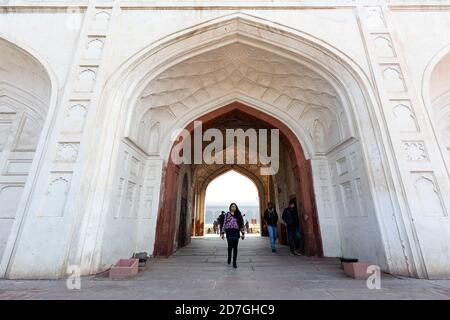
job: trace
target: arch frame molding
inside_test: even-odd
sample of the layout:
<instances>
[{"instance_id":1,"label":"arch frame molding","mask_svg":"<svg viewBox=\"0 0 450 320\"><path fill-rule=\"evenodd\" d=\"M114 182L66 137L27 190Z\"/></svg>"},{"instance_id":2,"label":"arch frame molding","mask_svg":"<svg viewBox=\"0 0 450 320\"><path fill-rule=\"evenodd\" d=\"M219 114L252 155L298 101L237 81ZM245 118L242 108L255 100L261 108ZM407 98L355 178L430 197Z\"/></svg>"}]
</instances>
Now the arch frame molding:
<instances>
[{"instance_id":1,"label":"arch frame molding","mask_svg":"<svg viewBox=\"0 0 450 320\"><path fill-rule=\"evenodd\" d=\"M450 150L448 150L439 131L439 126L436 120L436 115L434 115L434 102L438 107L450 104L448 101L450 97L450 91L448 91L434 101L433 102L430 93L431 82L433 71L446 56L450 56L450 43L440 49L431 59L428 63L424 71L422 78L422 102L424 103L427 120L432 124L431 126L434 136L438 143L437 143L449 178L450 180Z\"/></svg>"}]
</instances>

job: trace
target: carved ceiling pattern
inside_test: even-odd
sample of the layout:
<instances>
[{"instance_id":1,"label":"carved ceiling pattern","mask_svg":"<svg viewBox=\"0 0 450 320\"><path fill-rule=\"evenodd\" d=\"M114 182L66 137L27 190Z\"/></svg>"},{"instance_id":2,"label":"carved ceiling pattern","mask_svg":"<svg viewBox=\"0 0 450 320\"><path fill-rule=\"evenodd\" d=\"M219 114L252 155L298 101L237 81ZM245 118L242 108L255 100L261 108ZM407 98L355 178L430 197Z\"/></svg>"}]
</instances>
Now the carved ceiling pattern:
<instances>
[{"instance_id":1,"label":"carved ceiling pattern","mask_svg":"<svg viewBox=\"0 0 450 320\"><path fill-rule=\"evenodd\" d=\"M344 128L346 121L340 118L345 114L336 92L329 82L306 66L268 51L242 44L236 43L192 57L164 71L150 82L142 93L138 106L134 111L131 138L146 150L157 150L158 146L149 146L150 141L157 143L150 135L161 137L169 133L174 121L180 116L197 107L224 96L237 92L290 113L305 129L318 152L324 152L344 139L344 132L350 132Z\"/></svg>"}]
</instances>

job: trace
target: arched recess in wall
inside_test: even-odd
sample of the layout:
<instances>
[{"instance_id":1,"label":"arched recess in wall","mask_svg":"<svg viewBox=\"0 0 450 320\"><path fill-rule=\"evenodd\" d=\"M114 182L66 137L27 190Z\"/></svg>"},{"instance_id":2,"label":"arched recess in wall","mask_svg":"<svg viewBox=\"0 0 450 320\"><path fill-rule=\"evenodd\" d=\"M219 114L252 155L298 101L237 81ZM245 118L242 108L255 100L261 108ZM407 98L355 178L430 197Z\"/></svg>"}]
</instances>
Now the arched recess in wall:
<instances>
[{"instance_id":1,"label":"arched recess in wall","mask_svg":"<svg viewBox=\"0 0 450 320\"><path fill-rule=\"evenodd\" d=\"M0 50L2 54L0 58L0 197L0 267L0 277L4 277L20 233L20 229L24 216L24 211L30 198L35 182L37 170L40 167L47 133L51 125L57 97L57 83L55 75L46 61L34 50L4 34L0 34Z\"/></svg>"},{"instance_id":2,"label":"arched recess in wall","mask_svg":"<svg viewBox=\"0 0 450 320\"><path fill-rule=\"evenodd\" d=\"M389 199L382 197L379 192L373 192L379 187L393 194L391 176L385 163L386 156L378 145L381 139L380 126L374 111L376 103L369 81L359 66L342 52L317 38L293 29L262 19L244 14L233 14L206 22L168 36L152 44L128 60L109 80L101 102L101 108L114 107L114 112L105 113L106 117L99 120L104 126L96 151L99 156L98 163L103 168L116 168L119 157L120 141L116 140L111 144L106 142L111 136L124 137L135 142L139 127L135 121L146 116L149 109L154 113L165 113L166 120L159 153L154 157L164 164L169 155L172 142L172 130L182 128L205 113L235 102L240 102L265 112L286 124L301 142L307 158L314 160L314 180L319 177L318 172L324 172L323 180L332 181L326 177L327 169L321 168L310 130L316 118L309 116L313 114L320 115L322 127L338 130L337 141L327 139L326 143L335 142L333 150L329 144L327 152L351 145L356 147L354 158L350 152L340 159L330 159L332 166L336 171L335 161L340 160L338 177L347 174L352 159L359 163L359 171L364 178L360 185L368 195L367 208L371 221L367 221L360 226L372 226L377 239L373 248L364 248L355 244L359 241L345 241L350 244L347 254L359 255L381 263L387 271L397 270L406 275L411 265L405 262L405 256L409 257L412 243L407 237L401 214L397 210L396 195ZM174 66L183 66L184 62L194 63L210 52L216 61L225 52L233 53L227 56L233 58L242 53L247 57L256 56L246 53L253 52L261 53L272 62L279 60L297 63L296 68L306 67L305 71L315 81L303 81L303 85L320 83L320 90L325 90L320 97L336 97L335 104L327 108L311 96L307 100L317 102L305 109L317 109L314 113L302 112L301 100L284 106L281 98L275 104L256 96L257 90L229 90L225 95L203 100L205 91L197 91L199 100L189 99L202 102L195 105L176 103L169 107L152 99L154 93L150 89L158 87L148 85L153 81L168 81L158 76L175 70L168 70ZM92 179L93 188L101 190L108 189L115 179L111 170L106 179ZM336 193L339 197L348 195L354 184L348 181L338 181ZM91 271L96 270L97 252L81 255L91 259L82 265L91 265ZM333 185L317 185L316 194L333 194ZM335 224L344 229L348 226L347 222L352 216L339 216L340 221ZM394 212L395 221L383 215L385 211ZM323 141L321 130L316 130L316 140ZM308 126L301 125L297 120L302 117L308 121ZM93 177L105 173L93 168ZM357 203L351 203L351 207L357 208ZM345 207L341 200L338 207ZM241 81L249 78L240 76ZM289 70L288 63L283 70ZM100 230L98 225L92 230ZM107 159L104 154L112 155ZM364 254L375 254L369 257ZM108 214L107 210L100 214ZM93 204L88 210L93 210Z\"/></svg>"},{"instance_id":3,"label":"arched recess in wall","mask_svg":"<svg viewBox=\"0 0 450 320\"><path fill-rule=\"evenodd\" d=\"M450 178L450 45L448 45L439 51L430 61L424 73L422 93L424 101L435 129L435 133L443 154L444 159L446 159L447 172Z\"/></svg>"}]
</instances>

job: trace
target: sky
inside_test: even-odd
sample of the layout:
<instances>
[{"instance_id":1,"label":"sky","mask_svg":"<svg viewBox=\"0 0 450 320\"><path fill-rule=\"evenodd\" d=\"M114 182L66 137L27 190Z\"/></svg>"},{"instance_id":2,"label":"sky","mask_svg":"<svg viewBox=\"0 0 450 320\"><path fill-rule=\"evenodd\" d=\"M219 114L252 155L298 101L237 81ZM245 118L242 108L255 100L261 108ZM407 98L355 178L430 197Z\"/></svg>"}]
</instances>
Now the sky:
<instances>
[{"instance_id":1,"label":"sky","mask_svg":"<svg viewBox=\"0 0 450 320\"><path fill-rule=\"evenodd\" d=\"M206 204L219 204L235 202L239 205L242 204L259 204L257 188L251 180L235 171L231 170L215 179L208 185L206 192L206 198L205 200Z\"/></svg>"}]
</instances>

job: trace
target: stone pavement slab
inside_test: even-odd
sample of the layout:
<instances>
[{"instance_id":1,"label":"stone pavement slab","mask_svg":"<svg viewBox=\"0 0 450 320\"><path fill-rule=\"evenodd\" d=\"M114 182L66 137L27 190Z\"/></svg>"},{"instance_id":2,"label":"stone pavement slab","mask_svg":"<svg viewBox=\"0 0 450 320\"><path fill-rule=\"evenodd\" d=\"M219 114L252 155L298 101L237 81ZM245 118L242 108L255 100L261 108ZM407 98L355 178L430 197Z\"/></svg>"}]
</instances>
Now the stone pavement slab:
<instances>
[{"instance_id":1,"label":"stone pavement slab","mask_svg":"<svg viewBox=\"0 0 450 320\"><path fill-rule=\"evenodd\" d=\"M450 299L450 280L430 280L414 279L382 274L380 290L368 290L365 280L354 280L344 274L338 259L297 256L293 257L288 255L288 248L280 246L277 253L271 252L266 238L250 237L240 242L238 264L238 269L234 269L226 264L226 242L216 237L204 238L193 238L191 244L177 252L171 257L151 260L147 269L131 279L121 280L111 280L104 276L91 276L81 278L81 290L67 290L66 280L0 280L0 299L181 299L214 299L218 300L233 299L388 299Z\"/></svg>"}]
</instances>

